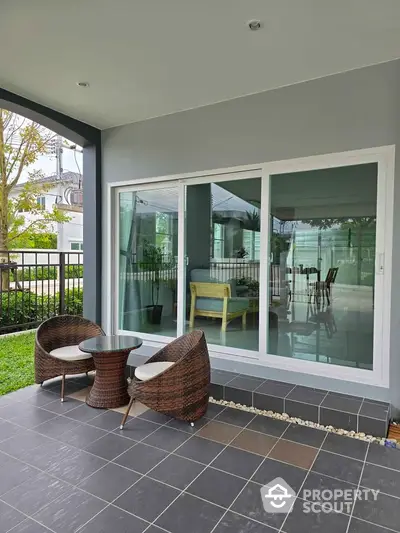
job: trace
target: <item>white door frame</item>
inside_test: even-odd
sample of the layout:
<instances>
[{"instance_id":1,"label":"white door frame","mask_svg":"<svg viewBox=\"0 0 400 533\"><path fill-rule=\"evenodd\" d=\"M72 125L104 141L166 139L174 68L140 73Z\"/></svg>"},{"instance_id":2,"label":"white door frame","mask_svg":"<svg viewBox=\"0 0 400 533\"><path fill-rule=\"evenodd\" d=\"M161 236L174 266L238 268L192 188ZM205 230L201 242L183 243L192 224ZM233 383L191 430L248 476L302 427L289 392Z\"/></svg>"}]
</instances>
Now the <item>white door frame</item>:
<instances>
[{"instance_id":1,"label":"white door frame","mask_svg":"<svg viewBox=\"0 0 400 533\"><path fill-rule=\"evenodd\" d=\"M141 190L177 186L179 195L178 226L178 335L184 332L184 306L179 304L185 299L184 273L185 269L185 185L261 177L262 182L261 205L261 236L260 265L260 295L259 324L259 352L224 346L208 345L212 356L239 362L254 362L263 366L321 376L362 383L389 387L390 325L390 310L392 266L394 166L395 146L385 146L374 148L270 162L260 165L252 165L154 178L120 182L109 184L107 189L106 212L107 241L106 250L107 264L106 295L111 295L111 303L107 306L106 331L111 332L141 335L148 345L159 346L171 341L170 337L119 330L117 320L119 287L118 282L119 238L118 193L130 190ZM378 163L376 250L375 302L374 309L374 358L372 371L266 354L267 340L269 276L270 175L291 173L363 164Z\"/></svg>"}]
</instances>

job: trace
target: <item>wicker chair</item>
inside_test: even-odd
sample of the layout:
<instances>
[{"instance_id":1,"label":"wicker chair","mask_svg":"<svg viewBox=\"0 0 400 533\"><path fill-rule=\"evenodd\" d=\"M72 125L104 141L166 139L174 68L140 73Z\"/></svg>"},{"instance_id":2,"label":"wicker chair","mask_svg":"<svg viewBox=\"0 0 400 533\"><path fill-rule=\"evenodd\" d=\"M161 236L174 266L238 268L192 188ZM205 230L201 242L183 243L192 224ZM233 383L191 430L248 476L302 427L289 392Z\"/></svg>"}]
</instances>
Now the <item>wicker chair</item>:
<instances>
[{"instance_id":1,"label":"wicker chair","mask_svg":"<svg viewBox=\"0 0 400 533\"><path fill-rule=\"evenodd\" d=\"M142 366L137 368L131 383L128 388L128 392L131 398L127 411L123 418L120 429L123 429L133 403L136 399L153 410L193 424L205 414L208 405L210 378L210 367L209 356L205 337L203 331L194 331L175 340L159 351ZM168 368L155 376L145 381L140 380L136 376L138 369L144 369L149 363L174 363Z\"/></svg>"},{"instance_id":2,"label":"wicker chair","mask_svg":"<svg viewBox=\"0 0 400 533\"><path fill-rule=\"evenodd\" d=\"M61 393L61 401L64 401L65 375L86 373L95 369L93 358L87 354L82 354L76 353L73 359L68 360L52 355L51 352L61 348L74 346L74 350L80 342L89 338L100 335L104 335L103 330L99 326L92 322L79 316L67 315L61 315L49 319L43 322L37 330L35 341L35 382L42 385L44 381L55 377L62 376Z\"/></svg>"}]
</instances>

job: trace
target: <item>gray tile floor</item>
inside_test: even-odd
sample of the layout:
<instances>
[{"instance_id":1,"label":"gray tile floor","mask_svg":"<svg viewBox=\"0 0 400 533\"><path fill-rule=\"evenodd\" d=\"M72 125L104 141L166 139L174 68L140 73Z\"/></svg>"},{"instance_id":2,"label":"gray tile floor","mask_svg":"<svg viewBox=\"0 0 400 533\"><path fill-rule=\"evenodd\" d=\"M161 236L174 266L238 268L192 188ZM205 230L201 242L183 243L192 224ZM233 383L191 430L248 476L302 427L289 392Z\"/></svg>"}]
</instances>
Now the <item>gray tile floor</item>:
<instances>
[{"instance_id":1,"label":"gray tile floor","mask_svg":"<svg viewBox=\"0 0 400 533\"><path fill-rule=\"evenodd\" d=\"M0 533L72 533L78 531L85 533L305 533L314 532L335 533L377 533L400 532L400 452L310 428L290 424L210 404L206 417L193 428L148 410L137 409L122 432L118 429L122 414L112 411L98 411L69 396L63 405L59 401L58 383L42 388L30 387L0 398ZM263 510L260 487L280 476L296 491L297 496L291 514L270 514ZM336 490L340 502L346 490L350 491L350 505L338 508L341 512L304 512L305 503L317 503L315 490ZM353 498L354 489L379 491L375 502L371 494L368 501ZM68 380L68 393L74 393L88 384L83 380Z\"/></svg>"}]
</instances>

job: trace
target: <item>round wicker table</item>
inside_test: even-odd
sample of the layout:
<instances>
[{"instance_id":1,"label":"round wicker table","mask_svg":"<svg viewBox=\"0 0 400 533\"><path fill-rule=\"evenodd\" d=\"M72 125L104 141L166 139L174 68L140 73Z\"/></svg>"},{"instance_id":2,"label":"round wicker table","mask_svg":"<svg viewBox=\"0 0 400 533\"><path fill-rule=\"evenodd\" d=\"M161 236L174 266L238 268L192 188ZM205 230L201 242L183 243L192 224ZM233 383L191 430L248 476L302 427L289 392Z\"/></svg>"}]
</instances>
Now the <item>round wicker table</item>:
<instances>
[{"instance_id":1,"label":"round wicker table","mask_svg":"<svg viewBox=\"0 0 400 533\"><path fill-rule=\"evenodd\" d=\"M86 340L79 344L79 349L84 352L92 354L96 371L94 382L86 401L89 406L97 408L112 408L121 407L128 404L130 399L127 390L127 380L125 376L125 370L128 357L130 352L138 348L142 345L142 340L136 337L119 335L105 336L100 335Z\"/></svg>"}]
</instances>

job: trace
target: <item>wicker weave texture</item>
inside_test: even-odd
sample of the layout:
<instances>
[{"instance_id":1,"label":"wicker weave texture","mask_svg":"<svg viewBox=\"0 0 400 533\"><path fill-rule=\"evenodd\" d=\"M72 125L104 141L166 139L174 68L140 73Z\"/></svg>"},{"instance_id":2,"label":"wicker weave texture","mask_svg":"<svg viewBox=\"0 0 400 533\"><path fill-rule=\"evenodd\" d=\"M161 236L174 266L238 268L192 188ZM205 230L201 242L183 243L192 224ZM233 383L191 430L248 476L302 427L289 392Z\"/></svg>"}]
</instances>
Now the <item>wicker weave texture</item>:
<instances>
[{"instance_id":1,"label":"wicker weave texture","mask_svg":"<svg viewBox=\"0 0 400 533\"><path fill-rule=\"evenodd\" d=\"M42 323L37 330L35 340L35 383L41 383L46 380L63 375L79 374L91 371L95 369L93 358L86 359L79 361L63 361L50 355L50 351L65 346L77 345L84 340L99 335L104 335L104 331L97 325L89 320L78 316L68 315L61 315L49 319Z\"/></svg>"},{"instance_id":2,"label":"wicker weave texture","mask_svg":"<svg viewBox=\"0 0 400 533\"><path fill-rule=\"evenodd\" d=\"M208 405L210 380L210 367L209 356L205 337L203 331L194 331L177 339L162 349L149 359L146 364L155 362L166 361L176 363L162 373L147 381L141 381L134 377L128 389L129 395L154 410L188 422L193 422L204 416Z\"/></svg>"}]
</instances>

